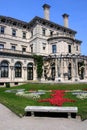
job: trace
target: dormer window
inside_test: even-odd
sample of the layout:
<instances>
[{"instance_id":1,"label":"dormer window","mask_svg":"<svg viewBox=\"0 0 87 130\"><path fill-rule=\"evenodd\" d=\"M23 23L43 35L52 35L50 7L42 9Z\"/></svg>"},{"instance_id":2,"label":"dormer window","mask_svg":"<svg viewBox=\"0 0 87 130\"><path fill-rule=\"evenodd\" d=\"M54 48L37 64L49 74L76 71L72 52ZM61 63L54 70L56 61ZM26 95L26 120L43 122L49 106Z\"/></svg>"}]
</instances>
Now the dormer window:
<instances>
[{"instance_id":1,"label":"dormer window","mask_svg":"<svg viewBox=\"0 0 87 130\"><path fill-rule=\"evenodd\" d=\"M16 34L16 29L12 29L12 36L14 36L15 38Z\"/></svg>"},{"instance_id":2,"label":"dormer window","mask_svg":"<svg viewBox=\"0 0 87 130\"><path fill-rule=\"evenodd\" d=\"M4 26L0 26L0 34L4 34L5 27Z\"/></svg>"}]
</instances>

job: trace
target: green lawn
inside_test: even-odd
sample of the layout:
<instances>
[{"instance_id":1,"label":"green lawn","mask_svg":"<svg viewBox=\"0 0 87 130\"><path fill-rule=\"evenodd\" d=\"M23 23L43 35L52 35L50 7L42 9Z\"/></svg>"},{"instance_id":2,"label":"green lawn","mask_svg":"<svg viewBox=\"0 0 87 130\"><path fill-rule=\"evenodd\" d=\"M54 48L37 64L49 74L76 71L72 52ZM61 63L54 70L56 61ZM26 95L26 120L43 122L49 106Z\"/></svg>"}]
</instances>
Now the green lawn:
<instances>
[{"instance_id":1,"label":"green lawn","mask_svg":"<svg viewBox=\"0 0 87 130\"><path fill-rule=\"evenodd\" d=\"M25 84L20 86L8 88L0 88L0 103L4 104L6 106L11 110L17 114L17 115L22 116L26 113L24 113L24 108L28 105L34 105L41 106L39 105L43 106L42 105L46 106L50 106L50 103L44 102L45 103L40 103L36 100L28 99L23 97L17 96L13 93L6 93L5 90L12 89L25 89L26 91L31 90L75 90L79 89L84 90L82 89L87 89L87 84ZM82 120L87 119L87 99L82 100L77 98L75 97L77 96L75 96L70 93L66 93L65 97L76 100L76 102L70 103L71 102L67 103L64 103L63 106L77 106L79 110L78 115L80 115L82 119ZM48 99L50 95L48 92L46 95L42 95L41 98L41 99L46 98L48 97Z\"/></svg>"}]
</instances>

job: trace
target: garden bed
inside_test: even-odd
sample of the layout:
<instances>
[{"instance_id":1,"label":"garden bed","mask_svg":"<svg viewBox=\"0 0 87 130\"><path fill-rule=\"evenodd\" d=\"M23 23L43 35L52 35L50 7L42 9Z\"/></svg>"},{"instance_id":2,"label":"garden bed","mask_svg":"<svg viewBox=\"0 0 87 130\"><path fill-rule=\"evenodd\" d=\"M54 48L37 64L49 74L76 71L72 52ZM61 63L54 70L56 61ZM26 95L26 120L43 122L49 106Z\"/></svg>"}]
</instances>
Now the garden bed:
<instances>
[{"instance_id":1,"label":"garden bed","mask_svg":"<svg viewBox=\"0 0 87 130\"><path fill-rule=\"evenodd\" d=\"M63 106L77 106L79 111L78 114L79 115L81 116L82 120L85 119L87 119L87 101L86 94L87 88L87 84L58 84L53 85L49 84L25 84L20 86L14 87L7 89L9 88L0 88L0 102L6 106L18 115L21 116L25 115L24 114L24 108L27 106L49 106L56 105L56 106L59 104L51 104L49 101L48 103L47 100L52 98L52 94L54 94L56 96L54 92L57 90L58 93L58 91L65 92L64 94L63 101L65 101L65 99L69 99L68 102L62 102L64 103L60 105ZM27 94L33 92L34 95L37 91L37 96L39 93L40 97L36 98L37 97L32 98L32 93L30 98L30 95L28 98L24 96L20 96L15 93L22 93L24 90L26 93ZM45 102L43 102L43 100L47 101ZM81 94L80 95L80 96L77 95ZM85 94L85 96L82 95ZM41 100L42 102L40 102Z\"/></svg>"}]
</instances>

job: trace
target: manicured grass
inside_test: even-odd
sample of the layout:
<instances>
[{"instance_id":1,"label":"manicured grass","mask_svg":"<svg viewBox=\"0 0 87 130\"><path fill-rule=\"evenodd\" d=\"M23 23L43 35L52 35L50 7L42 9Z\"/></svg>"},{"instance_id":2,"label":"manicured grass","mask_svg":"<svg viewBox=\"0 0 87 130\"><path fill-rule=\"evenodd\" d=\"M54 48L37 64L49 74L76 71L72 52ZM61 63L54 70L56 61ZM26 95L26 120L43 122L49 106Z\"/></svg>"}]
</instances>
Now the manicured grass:
<instances>
[{"instance_id":1,"label":"manicured grass","mask_svg":"<svg viewBox=\"0 0 87 130\"><path fill-rule=\"evenodd\" d=\"M79 89L84 90L82 89L87 89L87 84L25 84L20 86L8 88L0 88L0 103L4 104L6 106L11 110L17 114L17 115L22 116L26 113L24 113L24 108L29 105L44 106L42 105L46 106L50 106L50 103L45 102L41 103L40 104L37 100L39 99L34 100L25 98L23 97L17 96L13 93L6 93L5 91L9 89L25 89L26 91L31 90L75 90ZM64 103L63 106L77 106L79 110L78 115L80 115L82 119L82 120L87 119L87 99L81 100L76 98L76 96L75 96L70 93L66 93L65 97L76 100L76 102L70 103L71 102L67 103ZM46 93L48 94L42 95L40 99L47 98L51 97L50 96L50 93Z\"/></svg>"}]
</instances>

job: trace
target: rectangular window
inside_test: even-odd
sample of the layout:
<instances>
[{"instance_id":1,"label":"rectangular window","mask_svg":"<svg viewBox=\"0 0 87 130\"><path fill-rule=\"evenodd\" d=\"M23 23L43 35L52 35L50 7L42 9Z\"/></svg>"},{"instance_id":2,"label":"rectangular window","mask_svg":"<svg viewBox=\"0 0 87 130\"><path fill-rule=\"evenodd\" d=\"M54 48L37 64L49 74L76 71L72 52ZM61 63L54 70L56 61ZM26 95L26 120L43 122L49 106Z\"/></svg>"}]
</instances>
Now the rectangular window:
<instances>
[{"instance_id":1,"label":"rectangular window","mask_svg":"<svg viewBox=\"0 0 87 130\"><path fill-rule=\"evenodd\" d=\"M31 32L31 37L33 37L33 29Z\"/></svg>"},{"instance_id":2,"label":"rectangular window","mask_svg":"<svg viewBox=\"0 0 87 130\"><path fill-rule=\"evenodd\" d=\"M23 32L23 39L26 39L26 32Z\"/></svg>"},{"instance_id":3,"label":"rectangular window","mask_svg":"<svg viewBox=\"0 0 87 130\"><path fill-rule=\"evenodd\" d=\"M44 51L46 48L46 43L42 43L43 49Z\"/></svg>"},{"instance_id":4,"label":"rectangular window","mask_svg":"<svg viewBox=\"0 0 87 130\"><path fill-rule=\"evenodd\" d=\"M52 45L52 53L56 53L56 45Z\"/></svg>"},{"instance_id":5,"label":"rectangular window","mask_svg":"<svg viewBox=\"0 0 87 130\"><path fill-rule=\"evenodd\" d=\"M76 47L76 51L78 51L78 44Z\"/></svg>"},{"instance_id":6,"label":"rectangular window","mask_svg":"<svg viewBox=\"0 0 87 130\"><path fill-rule=\"evenodd\" d=\"M33 52L33 45L30 45L31 51L32 54Z\"/></svg>"},{"instance_id":7,"label":"rectangular window","mask_svg":"<svg viewBox=\"0 0 87 130\"><path fill-rule=\"evenodd\" d=\"M53 31L50 31L50 36L54 35L53 34Z\"/></svg>"},{"instance_id":8,"label":"rectangular window","mask_svg":"<svg viewBox=\"0 0 87 130\"><path fill-rule=\"evenodd\" d=\"M0 44L0 49L3 49L4 47L4 45L2 44Z\"/></svg>"},{"instance_id":9,"label":"rectangular window","mask_svg":"<svg viewBox=\"0 0 87 130\"><path fill-rule=\"evenodd\" d=\"M43 46L43 50L47 49L45 48L47 47Z\"/></svg>"},{"instance_id":10,"label":"rectangular window","mask_svg":"<svg viewBox=\"0 0 87 130\"><path fill-rule=\"evenodd\" d=\"M16 34L16 30L14 29L12 29L12 36L14 36L15 38Z\"/></svg>"},{"instance_id":11,"label":"rectangular window","mask_svg":"<svg viewBox=\"0 0 87 130\"><path fill-rule=\"evenodd\" d=\"M23 47L22 50L22 52L26 52L26 48Z\"/></svg>"},{"instance_id":12,"label":"rectangular window","mask_svg":"<svg viewBox=\"0 0 87 130\"><path fill-rule=\"evenodd\" d=\"M1 26L0 27L0 34L4 34L5 27Z\"/></svg>"},{"instance_id":13,"label":"rectangular window","mask_svg":"<svg viewBox=\"0 0 87 130\"><path fill-rule=\"evenodd\" d=\"M45 36L46 34L46 29L43 28L42 31L42 35Z\"/></svg>"},{"instance_id":14,"label":"rectangular window","mask_svg":"<svg viewBox=\"0 0 87 130\"><path fill-rule=\"evenodd\" d=\"M16 48L15 46L11 46L11 48L13 51L17 49Z\"/></svg>"},{"instance_id":15,"label":"rectangular window","mask_svg":"<svg viewBox=\"0 0 87 130\"><path fill-rule=\"evenodd\" d=\"M68 53L71 53L71 45L68 45Z\"/></svg>"}]
</instances>

